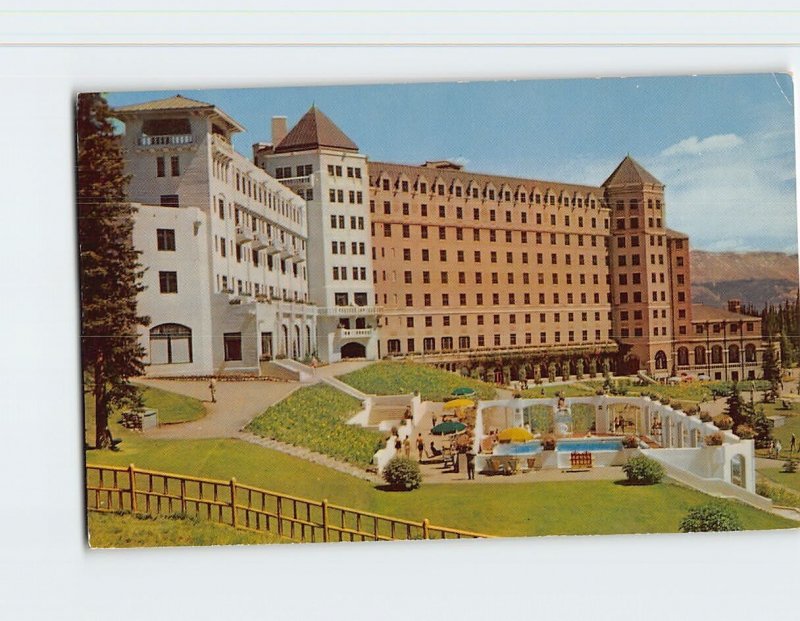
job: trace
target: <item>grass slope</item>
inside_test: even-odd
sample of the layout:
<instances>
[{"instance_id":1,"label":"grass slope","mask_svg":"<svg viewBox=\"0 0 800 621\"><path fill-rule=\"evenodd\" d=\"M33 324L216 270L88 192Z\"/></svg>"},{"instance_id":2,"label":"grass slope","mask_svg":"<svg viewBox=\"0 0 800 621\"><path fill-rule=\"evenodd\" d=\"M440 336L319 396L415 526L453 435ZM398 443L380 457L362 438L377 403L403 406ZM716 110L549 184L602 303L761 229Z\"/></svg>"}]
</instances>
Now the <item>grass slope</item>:
<instances>
[{"instance_id":1,"label":"grass slope","mask_svg":"<svg viewBox=\"0 0 800 621\"><path fill-rule=\"evenodd\" d=\"M89 451L87 457L88 462L126 465L132 462L141 467L227 480L233 475L241 482L268 489L313 499L327 498L332 503L414 520L430 519L433 524L471 530L502 536L678 532L679 522L689 507L708 501L708 497L698 492L667 483L646 487L623 486L606 481L572 481L523 484L430 484L410 493L382 492L369 483L306 461L237 440L156 441L127 434L122 451ZM734 504L746 529L793 528L796 523L747 506Z\"/></svg>"},{"instance_id":2,"label":"grass slope","mask_svg":"<svg viewBox=\"0 0 800 621\"><path fill-rule=\"evenodd\" d=\"M247 426L247 430L255 434L295 445L303 446L315 451L362 466L368 465L376 451L383 446L385 439L383 434L345 423L362 407L360 401L325 384L318 384L297 390L282 401L270 407Z\"/></svg>"},{"instance_id":3,"label":"grass slope","mask_svg":"<svg viewBox=\"0 0 800 621\"><path fill-rule=\"evenodd\" d=\"M235 529L230 526L207 521L201 519L172 516L153 518L128 514L90 512L88 516L88 522L91 548L116 548L170 546L196 546L279 543L287 541L270 533L259 534Z\"/></svg>"},{"instance_id":4,"label":"grass slope","mask_svg":"<svg viewBox=\"0 0 800 621\"><path fill-rule=\"evenodd\" d=\"M494 399L497 392L492 385L478 380L464 377L423 364L412 362L381 361L337 378L342 381L365 393L379 395L407 394L419 390L422 400L445 401L452 398L451 393L455 388L464 386L475 389L478 399Z\"/></svg>"}]
</instances>

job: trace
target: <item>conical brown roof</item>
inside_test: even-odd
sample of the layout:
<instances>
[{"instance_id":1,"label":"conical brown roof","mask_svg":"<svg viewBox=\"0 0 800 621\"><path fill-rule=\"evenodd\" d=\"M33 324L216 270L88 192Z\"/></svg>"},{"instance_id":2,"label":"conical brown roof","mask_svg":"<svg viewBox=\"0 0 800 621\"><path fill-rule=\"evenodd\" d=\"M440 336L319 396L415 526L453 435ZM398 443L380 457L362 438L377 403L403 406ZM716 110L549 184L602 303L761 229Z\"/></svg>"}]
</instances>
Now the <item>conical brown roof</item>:
<instances>
[{"instance_id":1,"label":"conical brown roof","mask_svg":"<svg viewBox=\"0 0 800 621\"><path fill-rule=\"evenodd\" d=\"M657 185L663 187L663 184L631 157L627 155L614 171L602 185L604 187L623 185L641 185L648 184Z\"/></svg>"},{"instance_id":2,"label":"conical brown roof","mask_svg":"<svg viewBox=\"0 0 800 621\"><path fill-rule=\"evenodd\" d=\"M358 151L357 145L349 138L325 115L314 105L309 110L275 148L275 153L308 150L324 147L352 151Z\"/></svg>"}]
</instances>

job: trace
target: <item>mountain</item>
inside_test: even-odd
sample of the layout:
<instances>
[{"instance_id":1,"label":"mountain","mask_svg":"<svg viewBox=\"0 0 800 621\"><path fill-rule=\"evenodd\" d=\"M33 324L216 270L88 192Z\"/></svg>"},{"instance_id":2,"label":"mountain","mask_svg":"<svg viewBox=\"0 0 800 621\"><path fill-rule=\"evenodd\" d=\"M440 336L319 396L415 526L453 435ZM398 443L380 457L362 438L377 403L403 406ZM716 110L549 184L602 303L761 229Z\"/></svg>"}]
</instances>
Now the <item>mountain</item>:
<instances>
[{"instance_id":1,"label":"mountain","mask_svg":"<svg viewBox=\"0 0 800 621\"><path fill-rule=\"evenodd\" d=\"M788 299L794 300L798 291L798 255L793 255L774 252L715 252L692 250L690 255L693 302L725 308L728 299L739 299L743 305L751 305L760 310L766 304L778 304Z\"/></svg>"}]
</instances>

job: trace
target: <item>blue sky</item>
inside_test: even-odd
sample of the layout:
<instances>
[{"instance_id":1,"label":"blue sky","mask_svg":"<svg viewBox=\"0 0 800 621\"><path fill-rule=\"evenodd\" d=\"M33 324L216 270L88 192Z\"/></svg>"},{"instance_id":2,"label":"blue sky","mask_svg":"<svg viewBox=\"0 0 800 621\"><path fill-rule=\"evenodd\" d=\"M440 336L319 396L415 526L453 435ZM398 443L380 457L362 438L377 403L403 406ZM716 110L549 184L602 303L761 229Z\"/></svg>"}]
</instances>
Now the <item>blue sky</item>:
<instances>
[{"instance_id":1,"label":"blue sky","mask_svg":"<svg viewBox=\"0 0 800 621\"><path fill-rule=\"evenodd\" d=\"M599 185L628 152L666 185L667 225L690 234L694 248L716 250L768 250L797 252L793 103L791 77L778 74L753 75L415 84L253 89L181 90L181 94L217 105L248 129L234 139L237 151L249 156L253 142L268 141L271 116L287 115L290 127L314 103L345 131L371 159L420 164L429 158L458 160L467 170ZM111 105L122 105L172 95L177 91L113 93L108 96Z\"/></svg>"}]
</instances>

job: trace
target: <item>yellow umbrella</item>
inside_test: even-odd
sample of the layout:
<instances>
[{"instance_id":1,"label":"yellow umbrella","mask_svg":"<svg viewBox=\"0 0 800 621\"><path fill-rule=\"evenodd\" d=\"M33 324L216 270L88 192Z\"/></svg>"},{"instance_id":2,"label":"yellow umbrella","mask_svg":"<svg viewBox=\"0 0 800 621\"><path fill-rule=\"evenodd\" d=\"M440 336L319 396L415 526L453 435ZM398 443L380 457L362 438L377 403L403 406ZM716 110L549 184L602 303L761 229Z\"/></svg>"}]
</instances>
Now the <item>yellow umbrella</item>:
<instances>
[{"instance_id":1,"label":"yellow umbrella","mask_svg":"<svg viewBox=\"0 0 800 621\"><path fill-rule=\"evenodd\" d=\"M498 440L502 442L525 442L533 439L533 434L524 428L508 428L498 433Z\"/></svg>"},{"instance_id":2,"label":"yellow umbrella","mask_svg":"<svg viewBox=\"0 0 800 621\"><path fill-rule=\"evenodd\" d=\"M476 404L474 401L467 399L454 399L444 404L443 409L456 409L468 407L472 407Z\"/></svg>"}]
</instances>

